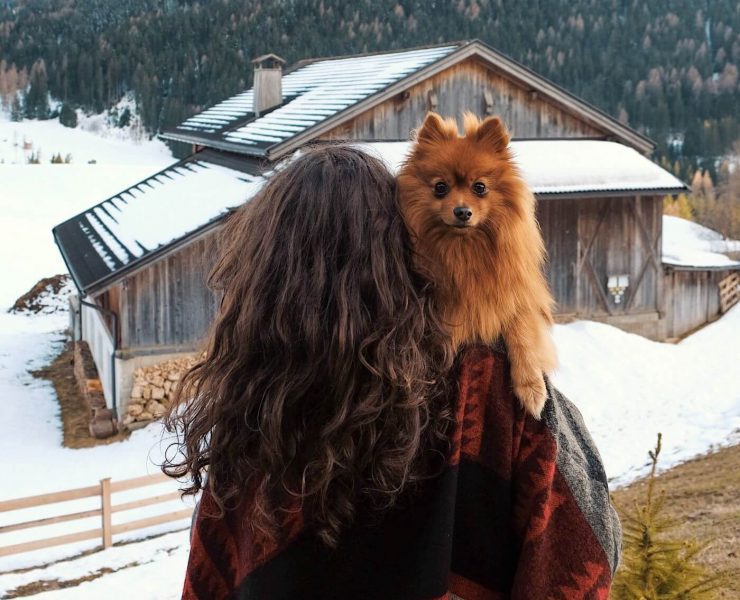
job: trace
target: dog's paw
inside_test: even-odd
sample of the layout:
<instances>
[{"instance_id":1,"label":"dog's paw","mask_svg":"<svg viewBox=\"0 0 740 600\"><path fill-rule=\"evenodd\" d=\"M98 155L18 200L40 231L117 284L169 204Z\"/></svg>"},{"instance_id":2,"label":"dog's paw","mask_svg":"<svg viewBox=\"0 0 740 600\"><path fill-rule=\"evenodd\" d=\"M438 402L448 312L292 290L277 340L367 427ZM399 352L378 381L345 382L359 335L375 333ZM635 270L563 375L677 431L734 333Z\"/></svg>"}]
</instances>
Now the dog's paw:
<instances>
[{"instance_id":1,"label":"dog's paw","mask_svg":"<svg viewBox=\"0 0 740 600\"><path fill-rule=\"evenodd\" d=\"M530 379L514 383L514 392L526 411L536 419L539 420L545 404L547 393L544 378L540 377L535 379Z\"/></svg>"}]
</instances>

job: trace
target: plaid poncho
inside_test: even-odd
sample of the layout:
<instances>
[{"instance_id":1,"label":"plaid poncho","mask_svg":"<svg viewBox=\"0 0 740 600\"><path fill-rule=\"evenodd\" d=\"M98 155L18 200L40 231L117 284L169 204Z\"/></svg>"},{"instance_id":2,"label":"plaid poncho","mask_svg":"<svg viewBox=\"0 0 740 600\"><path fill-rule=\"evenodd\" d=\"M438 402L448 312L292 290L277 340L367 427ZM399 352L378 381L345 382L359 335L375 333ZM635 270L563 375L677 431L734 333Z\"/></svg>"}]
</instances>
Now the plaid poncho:
<instances>
[{"instance_id":1,"label":"plaid poncho","mask_svg":"<svg viewBox=\"0 0 740 600\"><path fill-rule=\"evenodd\" d=\"M462 351L458 370L457 429L453 439L453 450L444 473L429 482L411 503L400 505L369 525L359 521L344 533L339 547L331 552L309 533L299 512L287 525L282 543L266 544L248 525L250 498L247 492L239 508L215 519L212 498L205 492L190 535L192 543L183 592L185 599L324 600L421 600L444 599L485 600L606 599L620 552L621 532L618 516L610 504L606 478L599 456L576 407L547 381L548 397L540 422L526 415L511 391L508 359L500 342L497 347L473 346Z\"/></svg>"}]
</instances>

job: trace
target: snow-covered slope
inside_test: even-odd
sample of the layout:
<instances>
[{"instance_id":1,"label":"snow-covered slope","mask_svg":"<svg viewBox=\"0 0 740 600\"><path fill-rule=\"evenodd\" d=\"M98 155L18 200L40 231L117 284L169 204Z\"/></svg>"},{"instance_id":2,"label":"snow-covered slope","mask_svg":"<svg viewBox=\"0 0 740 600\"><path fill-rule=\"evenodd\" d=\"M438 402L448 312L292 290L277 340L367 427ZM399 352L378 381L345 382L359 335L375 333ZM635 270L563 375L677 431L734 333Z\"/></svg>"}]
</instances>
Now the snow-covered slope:
<instances>
[{"instance_id":1,"label":"snow-covered slope","mask_svg":"<svg viewBox=\"0 0 740 600\"><path fill-rule=\"evenodd\" d=\"M0 212L0 302L0 310L4 310L42 277L68 271L54 242L51 230L53 226L101 201L158 170L174 159L155 164L141 165L0 165Z\"/></svg>"},{"instance_id":2,"label":"snow-covered slope","mask_svg":"<svg viewBox=\"0 0 740 600\"><path fill-rule=\"evenodd\" d=\"M105 139L93 133L66 128L54 121L23 121L15 124L0 116L0 311L4 310L41 278L66 271L62 258L53 241L51 230L53 226L171 164L175 160L162 142L137 143L131 140ZM24 153L13 146L16 131L22 143L24 138L32 140L35 148L42 147L42 165L10 164L16 152ZM49 164L51 153L73 154L73 164ZM98 164L87 164L88 159L96 159Z\"/></svg>"},{"instance_id":3,"label":"snow-covered slope","mask_svg":"<svg viewBox=\"0 0 740 600\"><path fill-rule=\"evenodd\" d=\"M740 262L730 259L724 253L735 252L740 252L740 241L726 239L716 231L685 219L668 215L663 215L663 226L662 263L685 266L712 267L737 266Z\"/></svg>"},{"instance_id":4,"label":"snow-covered slope","mask_svg":"<svg viewBox=\"0 0 740 600\"><path fill-rule=\"evenodd\" d=\"M171 154L166 144L156 138L149 140L138 127L117 128L111 125L108 113L87 116L78 110L79 123L75 129L62 126L57 119L12 121L6 112L0 111L0 164L26 164L32 153L40 155L41 164L49 164L53 155L60 154L63 158L70 154L72 164L81 165L94 161L100 165L148 165L171 161ZM114 108L119 114L125 107L135 111L135 106L129 101L124 100Z\"/></svg>"},{"instance_id":5,"label":"snow-covered slope","mask_svg":"<svg viewBox=\"0 0 740 600\"><path fill-rule=\"evenodd\" d=\"M602 455L607 473L613 485L622 485L646 473L647 451L654 446L658 432L664 433L660 468L665 469L722 443L740 432L740 388L737 384L740 361L737 351L737 341L740 336L740 304L718 320L676 344L658 343L604 324L587 321L555 326L555 339L561 366L552 379L555 385L579 407Z\"/></svg>"}]
</instances>

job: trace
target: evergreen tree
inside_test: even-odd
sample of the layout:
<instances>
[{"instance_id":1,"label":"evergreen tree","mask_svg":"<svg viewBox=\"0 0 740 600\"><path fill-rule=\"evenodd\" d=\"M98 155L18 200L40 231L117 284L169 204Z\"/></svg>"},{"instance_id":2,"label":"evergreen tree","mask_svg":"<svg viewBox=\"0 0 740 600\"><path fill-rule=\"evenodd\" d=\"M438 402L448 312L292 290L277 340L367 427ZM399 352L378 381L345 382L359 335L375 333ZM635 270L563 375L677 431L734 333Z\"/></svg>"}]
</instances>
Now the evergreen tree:
<instances>
[{"instance_id":1,"label":"evergreen tree","mask_svg":"<svg viewBox=\"0 0 740 600\"><path fill-rule=\"evenodd\" d=\"M662 437L659 432L655 450L649 452L652 465L647 487L644 504L636 503L633 511L624 517L623 550L623 561L616 575L610 596L611 600L708 600L715 597L713 593L727 583L729 574L724 572L710 574L696 563L696 557L706 547L694 541L673 539L666 535L678 523L664 515L665 494L656 495L655 491L657 462L661 448Z\"/></svg>"},{"instance_id":2,"label":"evergreen tree","mask_svg":"<svg viewBox=\"0 0 740 600\"><path fill-rule=\"evenodd\" d=\"M31 70L29 90L26 95L25 108L27 118L47 119L49 115L48 88L48 80L45 63L43 59L39 59L34 64Z\"/></svg>"},{"instance_id":3,"label":"evergreen tree","mask_svg":"<svg viewBox=\"0 0 740 600\"><path fill-rule=\"evenodd\" d=\"M121 114L120 118L118 119L117 126L121 128L127 127L131 122L131 117L132 119L131 112L129 108L130 107L126 107Z\"/></svg>"},{"instance_id":4,"label":"evergreen tree","mask_svg":"<svg viewBox=\"0 0 740 600\"><path fill-rule=\"evenodd\" d=\"M20 122L23 118L23 107L19 95L15 95L13 101L11 108L11 120L15 122Z\"/></svg>"},{"instance_id":5,"label":"evergreen tree","mask_svg":"<svg viewBox=\"0 0 740 600\"><path fill-rule=\"evenodd\" d=\"M76 111L68 104L65 102L62 106L59 116L59 122L66 127L74 128L78 125L78 120Z\"/></svg>"}]
</instances>

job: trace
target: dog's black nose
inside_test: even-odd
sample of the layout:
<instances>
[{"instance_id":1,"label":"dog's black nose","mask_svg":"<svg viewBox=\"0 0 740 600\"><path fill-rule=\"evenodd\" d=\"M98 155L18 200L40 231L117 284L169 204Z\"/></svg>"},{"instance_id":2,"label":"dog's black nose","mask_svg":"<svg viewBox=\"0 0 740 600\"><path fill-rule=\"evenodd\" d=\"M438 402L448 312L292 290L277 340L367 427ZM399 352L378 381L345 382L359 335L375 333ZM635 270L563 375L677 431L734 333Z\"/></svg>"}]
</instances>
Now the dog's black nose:
<instances>
[{"instance_id":1,"label":"dog's black nose","mask_svg":"<svg viewBox=\"0 0 740 600\"><path fill-rule=\"evenodd\" d=\"M453 209L453 213L456 218L461 221L466 222L471 219L473 212L469 207L465 206L458 206Z\"/></svg>"}]
</instances>

